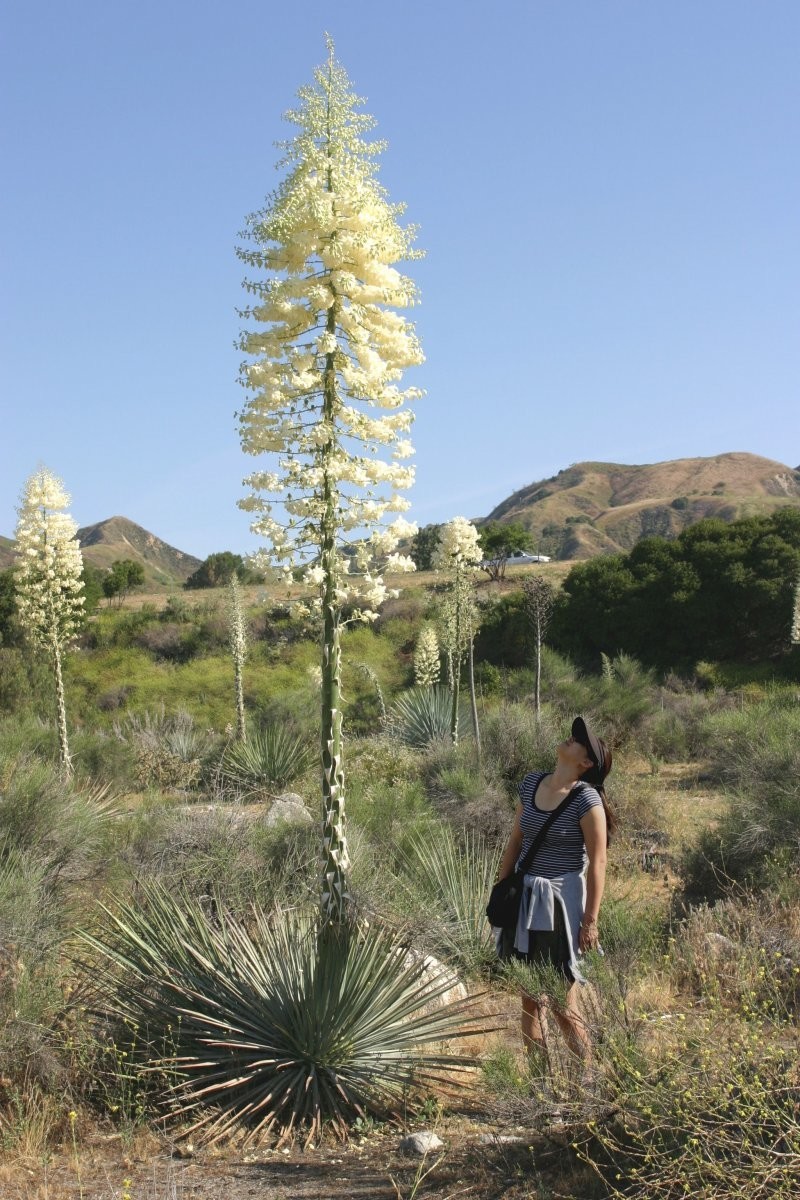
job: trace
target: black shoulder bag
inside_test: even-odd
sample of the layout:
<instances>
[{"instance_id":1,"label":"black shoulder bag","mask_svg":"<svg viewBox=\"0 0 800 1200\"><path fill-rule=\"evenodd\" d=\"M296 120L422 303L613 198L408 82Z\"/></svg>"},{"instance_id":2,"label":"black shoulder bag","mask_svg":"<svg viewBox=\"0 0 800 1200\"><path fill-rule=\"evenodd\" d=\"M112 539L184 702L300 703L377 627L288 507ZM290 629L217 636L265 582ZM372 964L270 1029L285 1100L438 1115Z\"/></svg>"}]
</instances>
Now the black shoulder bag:
<instances>
[{"instance_id":1,"label":"black shoulder bag","mask_svg":"<svg viewBox=\"0 0 800 1200\"><path fill-rule=\"evenodd\" d=\"M490 894L486 912L490 925L495 928L514 931L518 922L524 879L547 834L550 827L557 818L571 803L577 790L575 786L555 810L551 812L518 867L505 878L494 885ZM532 801L538 789L538 782L532 798Z\"/></svg>"}]
</instances>

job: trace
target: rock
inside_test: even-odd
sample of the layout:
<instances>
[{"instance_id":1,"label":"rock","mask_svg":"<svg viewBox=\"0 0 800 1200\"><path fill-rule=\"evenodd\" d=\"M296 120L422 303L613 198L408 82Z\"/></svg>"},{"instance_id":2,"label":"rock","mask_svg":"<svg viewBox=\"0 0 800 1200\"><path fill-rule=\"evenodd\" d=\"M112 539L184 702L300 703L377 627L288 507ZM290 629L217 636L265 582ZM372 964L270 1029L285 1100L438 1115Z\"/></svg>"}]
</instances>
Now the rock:
<instances>
[{"instance_id":1,"label":"rock","mask_svg":"<svg viewBox=\"0 0 800 1200\"><path fill-rule=\"evenodd\" d=\"M426 1005L425 1009L435 1009L460 1000L466 1000L469 993L452 968L444 964L432 955L421 956L409 950L405 955L404 962L409 969L416 968L422 961L422 983L430 987L445 985L445 990Z\"/></svg>"},{"instance_id":2,"label":"rock","mask_svg":"<svg viewBox=\"0 0 800 1200\"><path fill-rule=\"evenodd\" d=\"M402 1140L399 1147L401 1151L422 1157L444 1146L444 1142L434 1133L429 1131L421 1131L410 1135Z\"/></svg>"},{"instance_id":3,"label":"rock","mask_svg":"<svg viewBox=\"0 0 800 1200\"><path fill-rule=\"evenodd\" d=\"M710 932L705 935L706 943L710 951L718 957L728 957L736 954L737 950L736 944L730 939L724 935L717 932Z\"/></svg>"},{"instance_id":4,"label":"rock","mask_svg":"<svg viewBox=\"0 0 800 1200\"><path fill-rule=\"evenodd\" d=\"M269 810L263 818L263 822L269 829L283 823L311 824L313 819L300 796L294 793L288 792L275 798Z\"/></svg>"}]
</instances>

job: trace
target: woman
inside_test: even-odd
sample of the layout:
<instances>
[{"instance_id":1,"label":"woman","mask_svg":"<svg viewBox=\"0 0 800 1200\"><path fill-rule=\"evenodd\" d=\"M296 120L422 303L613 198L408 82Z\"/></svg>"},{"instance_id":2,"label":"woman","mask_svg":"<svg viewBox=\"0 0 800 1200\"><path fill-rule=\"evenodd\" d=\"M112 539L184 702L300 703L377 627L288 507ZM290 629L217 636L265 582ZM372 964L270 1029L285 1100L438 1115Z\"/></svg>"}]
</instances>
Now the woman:
<instances>
[{"instance_id":1,"label":"woman","mask_svg":"<svg viewBox=\"0 0 800 1200\"><path fill-rule=\"evenodd\" d=\"M572 724L571 736L557 747L557 763L553 773L535 772L525 776L519 788L520 798L513 829L501 862L499 878L504 879L517 867L550 814L569 796L570 802L550 826L526 874L514 944L514 956L537 965L551 964L568 982L564 1005L548 1003L547 998L522 994L522 1038L530 1055L538 1051L547 1059L545 1009L549 1007L571 1050L588 1062L591 1052L589 1036L578 1007L576 983L586 983L578 968L577 955L599 947L598 919L604 889L608 835L614 823L607 806L603 784L612 764L612 753L580 716Z\"/></svg>"}]
</instances>

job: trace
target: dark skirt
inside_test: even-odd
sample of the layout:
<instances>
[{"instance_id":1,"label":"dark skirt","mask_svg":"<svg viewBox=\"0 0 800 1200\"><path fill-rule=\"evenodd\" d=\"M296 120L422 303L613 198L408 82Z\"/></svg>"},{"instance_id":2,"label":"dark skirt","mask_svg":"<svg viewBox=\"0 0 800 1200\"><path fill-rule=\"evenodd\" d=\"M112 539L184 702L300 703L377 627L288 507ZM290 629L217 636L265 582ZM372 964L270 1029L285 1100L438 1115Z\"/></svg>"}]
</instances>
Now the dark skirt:
<instances>
[{"instance_id":1,"label":"dark skirt","mask_svg":"<svg viewBox=\"0 0 800 1200\"><path fill-rule=\"evenodd\" d=\"M512 952L515 958L536 965L550 965L560 972L570 984L576 982L570 966L570 950L569 937L560 903L556 902L554 906L554 930L529 930L529 948L526 954L514 948Z\"/></svg>"}]
</instances>

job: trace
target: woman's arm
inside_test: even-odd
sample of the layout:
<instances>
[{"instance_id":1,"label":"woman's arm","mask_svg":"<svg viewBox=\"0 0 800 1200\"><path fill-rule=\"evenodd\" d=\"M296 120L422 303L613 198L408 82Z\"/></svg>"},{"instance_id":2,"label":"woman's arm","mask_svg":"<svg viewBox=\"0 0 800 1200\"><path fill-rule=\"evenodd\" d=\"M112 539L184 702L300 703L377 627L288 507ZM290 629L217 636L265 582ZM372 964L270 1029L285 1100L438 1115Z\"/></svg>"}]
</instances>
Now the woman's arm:
<instances>
[{"instance_id":1,"label":"woman's arm","mask_svg":"<svg viewBox=\"0 0 800 1200\"><path fill-rule=\"evenodd\" d=\"M605 883L607 844L607 829L605 813L602 805L596 805L588 810L580 822L589 861L587 876L587 893L586 906L580 929L579 944L581 951L595 948L598 944L598 936L597 921Z\"/></svg>"},{"instance_id":2,"label":"woman's arm","mask_svg":"<svg viewBox=\"0 0 800 1200\"><path fill-rule=\"evenodd\" d=\"M523 836L520 826L520 817L523 805L519 804L516 811L513 828L501 860L498 879L502 880L509 876L513 870L520 853L523 841Z\"/></svg>"}]
</instances>

